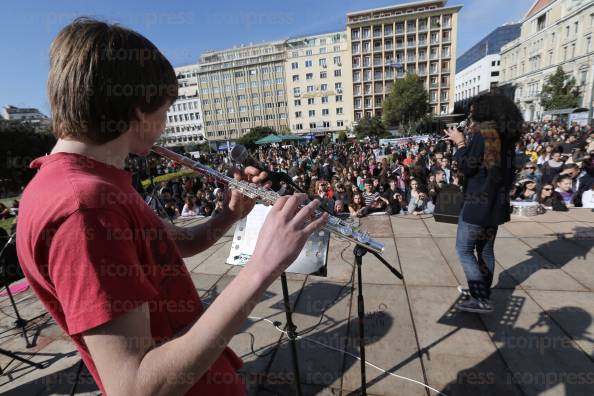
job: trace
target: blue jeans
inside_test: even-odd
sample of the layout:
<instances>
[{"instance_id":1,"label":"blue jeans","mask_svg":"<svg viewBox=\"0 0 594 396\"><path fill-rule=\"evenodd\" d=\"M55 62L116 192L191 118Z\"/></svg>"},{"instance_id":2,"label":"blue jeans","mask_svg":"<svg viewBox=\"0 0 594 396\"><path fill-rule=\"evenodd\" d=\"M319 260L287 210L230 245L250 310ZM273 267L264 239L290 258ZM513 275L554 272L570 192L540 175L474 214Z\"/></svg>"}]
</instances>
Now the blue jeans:
<instances>
[{"instance_id":1,"label":"blue jeans","mask_svg":"<svg viewBox=\"0 0 594 396\"><path fill-rule=\"evenodd\" d=\"M491 227L486 227L467 223L463 219L463 208L459 216L456 240L456 250L466 276L470 293L474 297L480 299L488 299L490 296L495 263L494 250L494 243L498 228L497 226Z\"/></svg>"}]
</instances>

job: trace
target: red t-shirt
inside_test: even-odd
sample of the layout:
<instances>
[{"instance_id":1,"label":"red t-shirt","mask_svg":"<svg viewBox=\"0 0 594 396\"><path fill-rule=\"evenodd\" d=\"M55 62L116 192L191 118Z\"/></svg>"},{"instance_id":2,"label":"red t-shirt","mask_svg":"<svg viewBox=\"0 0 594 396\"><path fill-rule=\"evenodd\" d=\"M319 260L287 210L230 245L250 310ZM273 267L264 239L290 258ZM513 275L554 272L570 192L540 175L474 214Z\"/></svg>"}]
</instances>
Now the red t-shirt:
<instances>
[{"instance_id":1,"label":"red t-shirt","mask_svg":"<svg viewBox=\"0 0 594 396\"><path fill-rule=\"evenodd\" d=\"M31 166L40 169L25 190L20 204L17 234L17 250L22 268L33 289L57 323L72 339L100 389L105 394L96 368L85 345L81 334L127 312L145 302L149 304L152 336L156 342L166 341L197 320L204 311L201 302L175 243L168 235L163 224L132 187L131 176L128 172L77 154L58 153L33 160ZM236 371L241 365L241 361L228 347L209 370L190 390L189 395L244 395L245 387Z\"/></svg>"}]
</instances>

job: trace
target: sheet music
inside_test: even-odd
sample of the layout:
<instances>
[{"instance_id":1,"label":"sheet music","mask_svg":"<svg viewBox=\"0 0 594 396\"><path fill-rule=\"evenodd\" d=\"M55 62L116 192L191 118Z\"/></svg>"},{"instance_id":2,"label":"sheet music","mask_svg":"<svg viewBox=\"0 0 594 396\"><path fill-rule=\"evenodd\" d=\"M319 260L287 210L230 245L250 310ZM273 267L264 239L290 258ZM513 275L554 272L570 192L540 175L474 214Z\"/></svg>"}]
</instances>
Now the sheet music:
<instances>
[{"instance_id":1,"label":"sheet music","mask_svg":"<svg viewBox=\"0 0 594 396\"><path fill-rule=\"evenodd\" d=\"M226 261L227 264L236 265L245 265L253 254L261 228L272 206L259 205L258 203L246 218L237 223L229 255ZM288 268L286 272L305 274L315 274L325 276L327 252L330 236L330 232L323 230L318 231L309 238L300 254L293 264ZM282 248L282 241L278 241L279 248Z\"/></svg>"}]
</instances>

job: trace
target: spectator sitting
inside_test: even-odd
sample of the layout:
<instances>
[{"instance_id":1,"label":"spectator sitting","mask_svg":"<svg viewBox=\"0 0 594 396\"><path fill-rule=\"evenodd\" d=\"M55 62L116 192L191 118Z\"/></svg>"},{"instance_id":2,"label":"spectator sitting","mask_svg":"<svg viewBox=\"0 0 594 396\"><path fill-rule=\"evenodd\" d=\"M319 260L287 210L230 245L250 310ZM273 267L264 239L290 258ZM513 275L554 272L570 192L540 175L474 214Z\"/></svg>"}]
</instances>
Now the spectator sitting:
<instances>
[{"instance_id":1,"label":"spectator sitting","mask_svg":"<svg viewBox=\"0 0 594 396\"><path fill-rule=\"evenodd\" d=\"M185 203L182 209L182 211L181 216L184 217L197 216L198 213L196 209L197 209L195 205L195 199L192 195L188 194L187 194L185 199Z\"/></svg>"},{"instance_id":2,"label":"spectator sitting","mask_svg":"<svg viewBox=\"0 0 594 396\"><path fill-rule=\"evenodd\" d=\"M556 187L555 191L559 193L562 197L563 201L567 207L573 207L573 199L575 194L572 188L572 180L571 176L567 175L560 175L555 182Z\"/></svg>"},{"instance_id":3,"label":"spectator sitting","mask_svg":"<svg viewBox=\"0 0 594 396\"><path fill-rule=\"evenodd\" d=\"M539 185L541 181L541 177L540 173L537 173L535 164L531 162L529 162L524 165L523 169L518 175L518 180L528 179L532 180L538 185Z\"/></svg>"},{"instance_id":4,"label":"spectator sitting","mask_svg":"<svg viewBox=\"0 0 594 396\"><path fill-rule=\"evenodd\" d=\"M349 215L349 210L347 206L341 199L335 201L334 208L334 214L337 216L345 215L345 214Z\"/></svg>"},{"instance_id":5,"label":"spectator sitting","mask_svg":"<svg viewBox=\"0 0 594 396\"><path fill-rule=\"evenodd\" d=\"M392 215L399 214L402 209L407 206L400 190L396 188L396 180L390 180L389 185L391 187L384 192L383 197L388 200L388 204L386 210L386 214Z\"/></svg>"},{"instance_id":6,"label":"spectator sitting","mask_svg":"<svg viewBox=\"0 0 594 396\"><path fill-rule=\"evenodd\" d=\"M538 198L538 202L546 208L546 209L556 211L566 211L568 210L560 194L554 191L554 187L552 183L545 183L542 187L539 194Z\"/></svg>"},{"instance_id":7,"label":"spectator sitting","mask_svg":"<svg viewBox=\"0 0 594 396\"><path fill-rule=\"evenodd\" d=\"M435 180L429 184L429 195L432 200L434 204L437 196L446 184L445 179L445 173L443 170L439 169L435 172Z\"/></svg>"},{"instance_id":8,"label":"spectator sitting","mask_svg":"<svg viewBox=\"0 0 594 396\"><path fill-rule=\"evenodd\" d=\"M222 212L224 207L224 202L222 199L218 199L215 203L215 208L213 212L213 216L214 216Z\"/></svg>"},{"instance_id":9,"label":"spectator sitting","mask_svg":"<svg viewBox=\"0 0 594 396\"><path fill-rule=\"evenodd\" d=\"M213 206L210 202L206 202L203 206L200 207L199 211L199 215L201 215L207 217L211 216L211 215L213 211Z\"/></svg>"},{"instance_id":10,"label":"spectator sitting","mask_svg":"<svg viewBox=\"0 0 594 396\"><path fill-rule=\"evenodd\" d=\"M515 201L530 202L536 202L538 198L538 194L536 190L536 181L528 179L523 179L518 183L519 185L516 190L516 195L514 198Z\"/></svg>"},{"instance_id":11,"label":"spectator sitting","mask_svg":"<svg viewBox=\"0 0 594 396\"><path fill-rule=\"evenodd\" d=\"M416 215L427 214L432 214L435 207L433 203L429 198L427 193L425 189L420 189L418 192L417 197L411 197L411 200L408 205L408 213Z\"/></svg>"},{"instance_id":12,"label":"spectator sitting","mask_svg":"<svg viewBox=\"0 0 594 396\"><path fill-rule=\"evenodd\" d=\"M337 201L341 200L346 207L350 202L350 198L348 193L345 188L345 185L341 183L338 183L335 185L336 189L334 195L334 197Z\"/></svg>"},{"instance_id":13,"label":"spectator sitting","mask_svg":"<svg viewBox=\"0 0 594 396\"><path fill-rule=\"evenodd\" d=\"M361 217L365 216L367 213L363 198L361 194L362 193L358 193L354 195L353 196L352 201L350 205L347 207L349 207L349 211L352 216Z\"/></svg>"},{"instance_id":14,"label":"spectator sitting","mask_svg":"<svg viewBox=\"0 0 594 396\"><path fill-rule=\"evenodd\" d=\"M383 198L380 193L374 190L373 182L371 179L367 179L364 185L365 191L362 195L367 209L367 214L382 211L386 208L389 203L387 199Z\"/></svg>"},{"instance_id":15,"label":"spectator sitting","mask_svg":"<svg viewBox=\"0 0 594 396\"><path fill-rule=\"evenodd\" d=\"M581 197L582 207L587 208L594 208L594 183L592 183L591 188L588 190L584 191Z\"/></svg>"},{"instance_id":16,"label":"spectator sitting","mask_svg":"<svg viewBox=\"0 0 594 396\"><path fill-rule=\"evenodd\" d=\"M419 181L415 179L411 179L410 184L410 189L407 193L407 197L406 198L407 202L410 202L413 198L417 198L420 185Z\"/></svg>"},{"instance_id":17,"label":"spectator sitting","mask_svg":"<svg viewBox=\"0 0 594 396\"><path fill-rule=\"evenodd\" d=\"M543 182L550 182L554 180L556 176L560 174L564 163L562 159L561 152L558 150L552 153L551 158L543 164L542 171L542 178Z\"/></svg>"}]
</instances>

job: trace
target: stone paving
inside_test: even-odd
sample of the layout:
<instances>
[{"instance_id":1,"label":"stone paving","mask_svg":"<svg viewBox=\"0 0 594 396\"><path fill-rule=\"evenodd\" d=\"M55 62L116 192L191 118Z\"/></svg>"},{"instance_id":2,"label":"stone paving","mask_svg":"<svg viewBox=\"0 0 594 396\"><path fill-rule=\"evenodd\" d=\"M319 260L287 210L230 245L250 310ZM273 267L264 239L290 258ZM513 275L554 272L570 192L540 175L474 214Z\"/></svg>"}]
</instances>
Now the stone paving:
<instances>
[{"instance_id":1,"label":"stone paving","mask_svg":"<svg viewBox=\"0 0 594 396\"><path fill-rule=\"evenodd\" d=\"M384 257L403 273L405 280L399 280L371 255L364 256L363 275L366 319L365 336L367 361L396 375L420 381L447 395L594 395L594 212L586 209L574 209L565 213L550 213L530 218L517 218L500 228L496 242L495 313L482 316L458 312L453 307L459 296L456 287L466 282L454 250L456 225L436 223L432 217L372 216L362 220L362 227L387 245ZM330 244L326 277L288 274L288 285L295 323L302 337L296 344L304 395L351 395L360 394L360 364L352 355L358 356L357 293L354 276L352 244L332 237ZM20 352L24 358L38 352L32 359L45 365L43 369L31 368L0 355L0 366L6 371L0 377L0 393L8 395L69 394L79 361L78 354L48 315L30 291L15 297L23 318L35 318L27 327L27 334L36 347L27 350L24 338L11 328L13 314L7 298L0 298L0 348ZM281 283L276 280L253 311L252 317L232 340L231 346L244 360L243 372L251 395L292 395L296 393L288 339L265 319L284 326L286 319L283 309ZM212 301L241 269L224 264L233 237L230 231L212 248L185 261L204 301ZM366 370L369 395L430 395L437 394L413 382L384 373L368 366ZM76 394L98 394L97 388L90 377L83 375Z\"/></svg>"}]
</instances>

